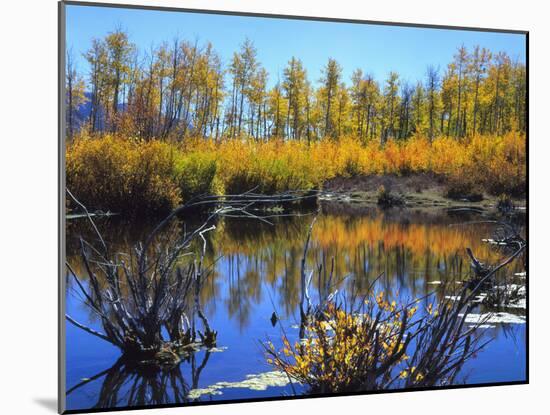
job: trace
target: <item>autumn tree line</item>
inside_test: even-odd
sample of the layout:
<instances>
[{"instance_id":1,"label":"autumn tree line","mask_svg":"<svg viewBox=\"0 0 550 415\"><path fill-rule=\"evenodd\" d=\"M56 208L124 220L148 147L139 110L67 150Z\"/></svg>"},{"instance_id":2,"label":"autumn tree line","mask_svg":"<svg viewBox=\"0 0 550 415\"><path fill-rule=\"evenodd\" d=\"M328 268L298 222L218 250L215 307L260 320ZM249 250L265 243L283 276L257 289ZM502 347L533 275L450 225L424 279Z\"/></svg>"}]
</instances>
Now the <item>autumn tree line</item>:
<instances>
[{"instance_id":1,"label":"autumn tree line","mask_svg":"<svg viewBox=\"0 0 550 415\"><path fill-rule=\"evenodd\" d=\"M116 30L101 39L94 39L84 56L89 65L89 74L80 73L75 66L72 52L67 53L66 82L67 133L70 138L83 128L92 133L110 132L147 139L162 138L206 137L218 140L247 136L259 140L274 138L311 141L327 137L353 136L365 143L376 140L383 144L389 139L403 140L417 134L431 139L442 136L458 138L475 135L502 135L511 131L525 132L526 126L526 67L503 52L496 53L477 46L472 51L462 46L457 49L452 61L444 68L428 67L424 78L413 84L401 79L398 73L391 71L382 83L362 69L356 69L349 80L343 79L342 68L336 60L329 58L319 77L313 81L299 58L291 57L281 74L270 83L270 75L258 60L256 47L246 39L228 62L223 62L211 43L202 44L176 39L146 51L139 51L123 30ZM79 111L85 103L89 106L89 114L83 121Z\"/></svg>"}]
</instances>

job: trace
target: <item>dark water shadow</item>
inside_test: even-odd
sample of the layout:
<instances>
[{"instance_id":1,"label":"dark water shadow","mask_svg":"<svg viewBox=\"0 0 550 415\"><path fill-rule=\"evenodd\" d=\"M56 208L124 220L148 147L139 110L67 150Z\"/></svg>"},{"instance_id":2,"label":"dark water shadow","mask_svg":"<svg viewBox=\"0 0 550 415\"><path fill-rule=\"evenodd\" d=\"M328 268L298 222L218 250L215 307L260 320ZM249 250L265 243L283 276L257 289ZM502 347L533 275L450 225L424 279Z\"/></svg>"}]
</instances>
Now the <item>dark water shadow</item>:
<instances>
[{"instance_id":1,"label":"dark water shadow","mask_svg":"<svg viewBox=\"0 0 550 415\"><path fill-rule=\"evenodd\" d=\"M200 375L208 362L211 352L208 349L199 364L194 353L186 357L179 363L169 366L158 366L140 365L126 360L122 357L111 367L90 377L67 390L67 396L84 386L98 379L104 378L97 393L97 400L89 409L108 409L118 407L144 406L170 404L184 404L198 399L189 398L189 391L198 388ZM191 368L191 375L189 381L185 378L180 366L187 362Z\"/></svg>"},{"instance_id":2,"label":"dark water shadow","mask_svg":"<svg viewBox=\"0 0 550 415\"><path fill-rule=\"evenodd\" d=\"M53 398L34 398L34 402L53 413L57 413L58 405L57 399Z\"/></svg>"}]
</instances>

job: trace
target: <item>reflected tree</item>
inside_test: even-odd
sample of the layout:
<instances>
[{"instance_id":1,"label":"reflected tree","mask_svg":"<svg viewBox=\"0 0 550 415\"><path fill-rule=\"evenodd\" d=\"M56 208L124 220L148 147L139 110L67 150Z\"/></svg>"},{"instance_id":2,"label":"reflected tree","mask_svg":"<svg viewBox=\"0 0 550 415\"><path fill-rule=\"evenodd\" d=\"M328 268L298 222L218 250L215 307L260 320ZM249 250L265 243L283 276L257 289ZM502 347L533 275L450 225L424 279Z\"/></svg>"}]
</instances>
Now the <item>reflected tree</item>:
<instances>
[{"instance_id":1,"label":"reflected tree","mask_svg":"<svg viewBox=\"0 0 550 415\"><path fill-rule=\"evenodd\" d=\"M97 402L91 407L96 409L121 407L126 406L143 406L187 403L197 399L188 398L190 390L198 388L201 372L207 365L211 353L207 350L197 366L197 355L193 354L186 357L184 362L160 367L151 365L138 365L122 357L110 368L84 380L67 391L67 397L78 390L95 381L104 378L97 394ZM184 378L182 366L185 362L191 366L190 382Z\"/></svg>"}]
</instances>

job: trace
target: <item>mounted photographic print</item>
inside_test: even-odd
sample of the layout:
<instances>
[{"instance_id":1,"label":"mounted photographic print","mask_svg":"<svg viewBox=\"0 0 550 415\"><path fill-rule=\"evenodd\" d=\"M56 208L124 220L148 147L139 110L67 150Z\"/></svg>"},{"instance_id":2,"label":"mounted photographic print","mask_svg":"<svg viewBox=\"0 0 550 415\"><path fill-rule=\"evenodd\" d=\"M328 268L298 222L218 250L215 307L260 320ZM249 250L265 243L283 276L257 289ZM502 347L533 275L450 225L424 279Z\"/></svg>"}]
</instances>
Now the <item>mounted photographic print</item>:
<instances>
[{"instance_id":1,"label":"mounted photographic print","mask_svg":"<svg viewBox=\"0 0 550 415\"><path fill-rule=\"evenodd\" d=\"M118 5L60 2L60 196L60 334L59 411L69 413L282 399L528 383L527 167L528 117L528 32L515 31Z\"/></svg>"}]
</instances>

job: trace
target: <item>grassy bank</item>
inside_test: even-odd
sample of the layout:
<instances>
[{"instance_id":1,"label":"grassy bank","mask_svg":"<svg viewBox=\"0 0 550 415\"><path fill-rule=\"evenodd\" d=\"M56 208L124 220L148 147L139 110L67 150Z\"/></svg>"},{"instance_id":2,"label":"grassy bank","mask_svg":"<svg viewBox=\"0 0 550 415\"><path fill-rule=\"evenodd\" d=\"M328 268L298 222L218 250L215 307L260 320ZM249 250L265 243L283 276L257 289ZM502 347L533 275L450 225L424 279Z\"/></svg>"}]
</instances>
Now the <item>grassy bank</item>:
<instances>
[{"instance_id":1,"label":"grassy bank","mask_svg":"<svg viewBox=\"0 0 550 415\"><path fill-rule=\"evenodd\" d=\"M511 133L504 136L477 136L467 139L439 138L431 142L423 137L417 137L401 142L391 140L382 146L374 142L364 145L351 138L313 142L272 140L268 142L249 140L231 140L218 143L209 140L195 139L180 143L151 140L147 141L110 135L99 137L81 136L68 143L66 151L67 185L83 203L92 209L100 209L126 213L157 214L167 211L193 196L204 193L219 194L238 194L254 188L256 192L270 194L287 190L306 190L322 188L326 181L335 178L390 174L404 176L420 173L430 173L444 177L447 194L452 197L477 193L500 195L523 196L526 188L526 144L524 136Z\"/></svg>"}]
</instances>

